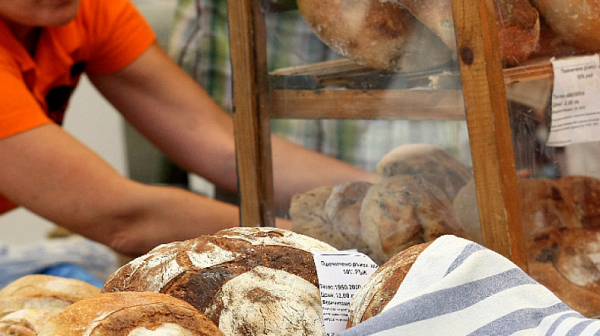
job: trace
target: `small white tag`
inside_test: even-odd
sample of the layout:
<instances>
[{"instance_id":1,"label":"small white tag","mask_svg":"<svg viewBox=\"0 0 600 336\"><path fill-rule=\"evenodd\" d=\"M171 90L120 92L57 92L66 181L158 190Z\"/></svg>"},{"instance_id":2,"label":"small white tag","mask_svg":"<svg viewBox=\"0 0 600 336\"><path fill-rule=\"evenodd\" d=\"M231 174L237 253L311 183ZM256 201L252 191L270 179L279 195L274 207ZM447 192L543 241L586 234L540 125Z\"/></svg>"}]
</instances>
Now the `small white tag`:
<instances>
[{"instance_id":1,"label":"small white tag","mask_svg":"<svg viewBox=\"0 0 600 336\"><path fill-rule=\"evenodd\" d=\"M554 72L554 86L552 94L552 119L550 132L546 146L565 146L570 144L594 141L600 141L600 58L596 55L555 60L551 60Z\"/></svg>"},{"instance_id":2,"label":"small white tag","mask_svg":"<svg viewBox=\"0 0 600 336\"><path fill-rule=\"evenodd\" d=\"M361 253L353 251L325 251L323 252L313 252L314 261L316 266L320 292L322 301L323 315L327 336L332 336L337 333L345 330L348 319L348 311L351 300L355 293L369 278L377 269L379 266L367 256Z\"/></svg>"}]
</instances>

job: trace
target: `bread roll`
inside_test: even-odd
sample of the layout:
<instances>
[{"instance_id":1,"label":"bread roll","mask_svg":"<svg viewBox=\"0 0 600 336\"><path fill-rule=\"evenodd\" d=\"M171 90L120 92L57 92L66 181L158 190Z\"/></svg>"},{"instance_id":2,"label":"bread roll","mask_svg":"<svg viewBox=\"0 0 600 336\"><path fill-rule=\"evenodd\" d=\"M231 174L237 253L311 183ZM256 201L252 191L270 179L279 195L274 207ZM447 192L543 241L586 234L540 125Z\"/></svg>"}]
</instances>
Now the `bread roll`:
<instances>
[{"instance_id":1,"label":"bread roll","mask_svg":"<svg viewBox=\"0 0 600 336\"><path fill-rule=\"evenodd\" d=\"M470 170L452 156L445 150L439 147L428 144L409 144L398 147L386 154L378 163L376 167L376 173L379 180L397 175L409 175L418 176L428 181L443 191L450 200L453 200L458 192L472 177Z\"/></svg>"},{"instance_id":2,"label":"bread roll","mask_svg":"<svg viewBox=\"0 0 600 336\"><path fill-rule=\"evenodd\" d=\"M561 40L585 52L594 52L600 50L600 36L598 32L600 29L600 2L593 0L572 0L568 1L560 0L531 0L531 2L539 12L546 22Z\"/></svg>"},{"instance_id":3,"label":"bread roll","mask_svg":"<svg viewBox=\"0 0 600 336\"><path fill-rule=\"evenodd\" d=\"M393 1L365 0L342 1L338 0L297 0L298 6L301 14L318 37L336 52L355 61L360 64L377 69L387 71L417 71L445 64L451 60L452 52L435 34L411 15L404 7Z\"/></svg>"},{"instance_id":4,"label":"bread roll","mask_svg":"<svg viewBox=\"0 0 600 336\"><path fill-rule=\"evenodd\" d=\"M531 4L528 0L493 0L496 7L496 21L498 25L498 30L500 50L504 63L508 66L518 65L528 59L538 46L540 35L540 24L539 13Z\"/></svg>"},{"instance_id":5,"label":"bread roll","mask_svg":"<svg viewBox=\"0 0 600 336\"><path fill-rule=\"evenodd\" d=\"M361 225L361 236L373 251L373 260L380 265L399 252L410 246L431 241L442 235L449 234L469 238L459 221L451 203L443 192L434 185L417 176L401 175L396 175L373 185L366 194L360 213Z\"/></svg>"},{"instance_id":6,"label":"bread roll","mask_svg":"<svg viewBox=\"0 0 600 336\"><path fill-rule=\"evenodd\" d=\"M57 312L41 309L24 309L9 314L0 319L0 335L27 336L37 336L42 327L52 316L56 315Z\"/></svg>"},{"instance_id":7,"label":"bread roll","mask_svg":"<svg viewBox=\"0 0 600 336\"><path fill-rule=\"evenodd\" d=\"M138 293L126 292L124 293L104 293L80 301L66 308L50 319L39 332L39 336L142 336L159 335L202 336L225 336L209 319L184 301L159 293Z\"/></svg>"},{"instance_id":8,"label":"bread roll","mask_svg":"<svg viewBox=\"0 0 600 336\"><path fill-rule=\"evenodd\" d=\"M399 253L382 265L355 294L351 302L349 309L349 317L347 327L349 328L362 322L380 313L391 300L394 296L408 272L422 251L426 249L432 242L428 242L410 247Z\"/></svg>"},{"instance_id":9,"label":"bread roll","mask_svg":"<svg viewBox=\"0 0 600 336\"><path fill-rule=\"evenodd\" d=\"M324 329L318 284L312 251L330 251L335 249L327 244L306 236L275 228L235 228L221 231L211 236L203 236L183 242L176 242L160 246L122 267L107 280L102 292L137 291L149 291L165 293L188 302L211 319L226 335L323 335Z\"/></svg>"},{"instance_id":10,"label":"bread roll","mask_svg":"<svg viewBox=\"0 0 600 336\"><path fill-rule=\"evenodd\" d=\"M47 275L28 275L15 280L0 291L0 317L19 310L26 309L44 309L54 311L58 311L73 303L83 299L100 293L100 289L83 281Z\"/></svg>"}]
</instances>

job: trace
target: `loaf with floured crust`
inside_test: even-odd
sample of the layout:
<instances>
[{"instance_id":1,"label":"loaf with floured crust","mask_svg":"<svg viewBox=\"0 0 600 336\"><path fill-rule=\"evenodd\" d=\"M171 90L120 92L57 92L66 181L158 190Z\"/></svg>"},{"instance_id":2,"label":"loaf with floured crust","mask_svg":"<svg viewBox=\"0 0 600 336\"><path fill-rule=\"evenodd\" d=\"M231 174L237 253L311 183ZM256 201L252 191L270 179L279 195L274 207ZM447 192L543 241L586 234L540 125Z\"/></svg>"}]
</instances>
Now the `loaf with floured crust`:
<instances>
[{"instance_id":1,"label":"loaf with floured crust","mask_svg":"<svg viewBox=\"0 0 600 336\"><path fill-rule=\"evenodd\" d=\"M150 292L140 293L126 292L122 293L104 293L80 301L66 308L47 321L39 332L39 336L141 336L148 335L211 336L225 336L214 323L186 302L164 294Z\"/></svg>"},{"instance_id":2,"label":"loaf with floured crust","mask_svg":"<svg viewBox=\"0 0 600 336\"><path fill-rule=\"evenodd\" d=\"M432 242L428 242L410 247L397 254L380 267L355 294L351 302L349 309L349 316L347 326L349 328L362 322L380 313L392 299L417 258Z\"/></svg>"},{"instance_id":3,"label":"loaf with floured crust","mask_svg":"<svg viewBox=\"0 0 600 336\"><path fill-rule=\"evenodd\" d=\"M358 63L372 68L387 71L416 71L426 69L445 64L452 59L452 50L445 45L439 37L423 24L417 20L401 5L394 1L367 0L351 1L329 0L297 0L298 6L301 14L318 37L331 48L342 56L352 59Z\"/></svg>"},{"instance_id":4,"label":"loaf with floured crust","mask_svg":"<svg viewBox=\"0 0 600 336\"><path fill-rule=\"evenodd\" d=\"M312 252L336 250L332 246L312 238L289 231L273 228L253 228L245 227L222 230L213 235L200 237L190 240L162 245L122 267L107 280L102 292L139 291L160 292L184 300L206 315L227 335L322 335L324 331L318 282Z\"/></svg>"},{"instance_id":5,"label":"loaf with floured crust","mask_svg":"<svg viewBox=\"0 0 600 336\"><path fill-rule=\"evenodd\" d=\"M83 299L100 293L100 289L83 281L48 275L35 274L22 277L10 283L0 291L0 317L19 310L26 309L43 309L55 311L59 311L73 303Z\"/></svg>"}]
</instances>

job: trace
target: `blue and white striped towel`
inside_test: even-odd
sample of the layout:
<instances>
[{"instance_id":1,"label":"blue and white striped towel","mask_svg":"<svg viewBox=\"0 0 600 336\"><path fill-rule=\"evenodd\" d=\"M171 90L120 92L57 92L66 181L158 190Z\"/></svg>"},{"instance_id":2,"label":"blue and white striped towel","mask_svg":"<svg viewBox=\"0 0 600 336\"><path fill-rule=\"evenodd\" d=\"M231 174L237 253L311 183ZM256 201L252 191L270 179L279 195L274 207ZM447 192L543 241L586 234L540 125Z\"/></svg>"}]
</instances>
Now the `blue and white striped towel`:
<instances>
[{"instance_id":1,"label":"blue and white striped towel","mask_svg":"<svg viewBox=\"0 0 600 336\"><path fill-rule=\"evenodd\" d=\"M380 314L337 335L341 336L446 335L600 335L600 320L586 318L571 309L551 292L530 277L508 259L482 246L467 240L453 236L442 236L435 241L419 255L394 297Z\"/></svg>"}]
</instances>

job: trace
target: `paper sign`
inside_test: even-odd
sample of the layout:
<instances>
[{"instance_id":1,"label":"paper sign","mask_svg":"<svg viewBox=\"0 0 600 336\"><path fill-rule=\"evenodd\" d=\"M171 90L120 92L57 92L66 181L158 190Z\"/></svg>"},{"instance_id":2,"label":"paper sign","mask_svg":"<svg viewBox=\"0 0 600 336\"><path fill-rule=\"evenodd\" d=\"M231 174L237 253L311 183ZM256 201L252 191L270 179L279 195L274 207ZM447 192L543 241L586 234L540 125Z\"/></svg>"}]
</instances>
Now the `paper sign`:
<instances>
[{"instance_id":1,"label":"paper sign","mask_svg":"<svg viewBox=\"0 0 600 336\"><path fill-rule=\"evenodd\" d=\"M565 146L570 144L600 140L600 59L598 55L577 57L559 60L552 60L554 75L554 86L552 94L552 114L550 134L546 146Z\"/></svg>"},{"instance_id":2,"label":"paper sign","mask_svg":"<svg viewBox=\"0 0 600 336\"><path fill-rule=\"evenodd\" d=\"M377 269L379 266L367 256L361 253L353 251L326 251L324 252L313 252L318 278L323 310L323 316L325 324L326 336L332 336L338 332L345 331L348 319L348 311L351 299L354 295Z\"/></svg>"}]
</instances>

